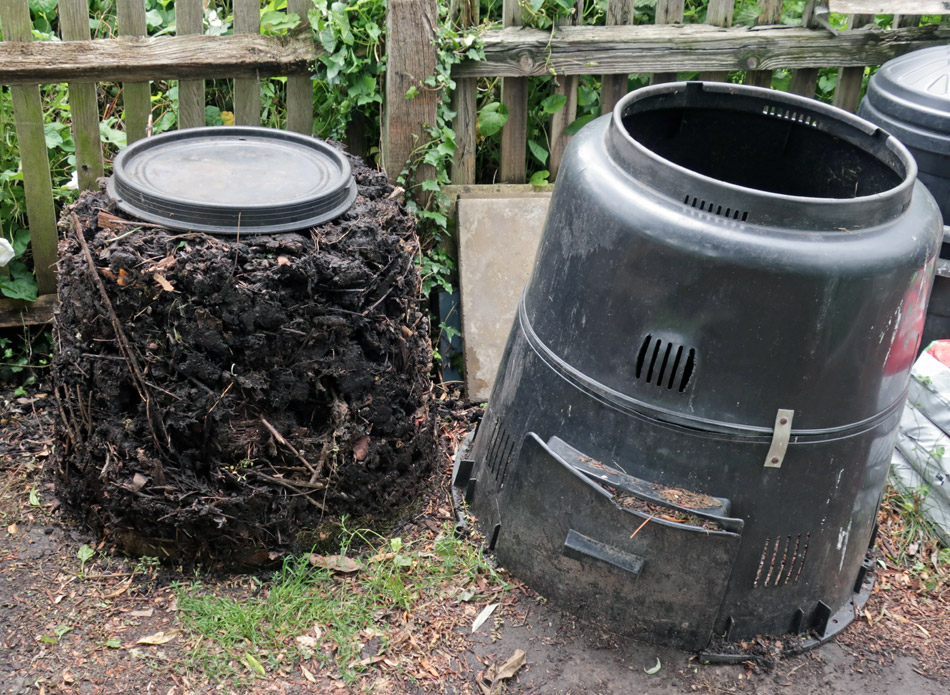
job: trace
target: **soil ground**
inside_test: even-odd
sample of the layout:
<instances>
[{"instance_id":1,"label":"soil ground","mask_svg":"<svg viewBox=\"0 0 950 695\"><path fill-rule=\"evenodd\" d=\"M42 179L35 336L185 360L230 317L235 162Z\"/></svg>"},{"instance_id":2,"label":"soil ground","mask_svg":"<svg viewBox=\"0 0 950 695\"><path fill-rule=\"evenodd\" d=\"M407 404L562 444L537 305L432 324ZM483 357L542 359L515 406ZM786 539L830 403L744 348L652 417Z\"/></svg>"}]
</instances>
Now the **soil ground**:
<instances>
[{"instance_id":1,"label":"soil ground","mask_svg":"<svg viewBox=\"0 0 950 695\"><path fill-rule=\"evenodd\" d=\"M877 586L862 616L835 641L807 654L780 660L768 669L753 665L704 666L691 654L625 641L578 621L520 587L501 598L494 614L473 636L470 625L483 606L462 603L428 606L406 619L402 668L374 665L354 688L308 662L243 686L213 681L184 665L190 639L177 616L174 583L193 578L172 568L155 568L101 549L81 577L77 549L84 543L96 546L101 542L61 513L47 467L56 443L52 436L52 399L42 387L24 398L0 391L0 609L0 695L92 694L285 693L486 694L478 682L492 664L500 665L520 649L526 653L526 664L491 692L549 695L663 693L833 693L944 695L950 691L950 603L945 593L924 590L923 573L890 566L878 572ZM448 456L431 485L427 505L399 531L406 537L427 532L452 519L447 494ZM242 595L249 583L247 574L201 578L206 587L223 595ZM443 433L454 439L467 422L443 422ZM160 644L142 644L140 639L161 633Z\"/></svg>"}]
</instances>

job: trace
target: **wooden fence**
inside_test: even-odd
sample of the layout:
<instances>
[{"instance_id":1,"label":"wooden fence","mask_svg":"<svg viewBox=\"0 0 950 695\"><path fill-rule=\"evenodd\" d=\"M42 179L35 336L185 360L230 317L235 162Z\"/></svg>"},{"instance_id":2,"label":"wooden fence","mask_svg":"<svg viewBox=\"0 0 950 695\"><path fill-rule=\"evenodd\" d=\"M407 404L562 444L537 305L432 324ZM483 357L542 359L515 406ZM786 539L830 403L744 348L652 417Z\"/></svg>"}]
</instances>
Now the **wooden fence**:
<instances>
[{"instance_id":1,"label":"wooden fence","mask_svg":"<svg viewBox=\"0 0 950 695\"><path fill-rule=\"evenodd\" d=\"M652 73L655 83L675 79L677 72L699 72L703 79L724 80L730 71L744 70L747 83L770 86L773 69L792 69L791 91L814 96L819 67L841 67L834 102L849 111L856 108L865 65L876 65L911 49L950 42L950 25L919 26L919 13L946 11L936 0L831 0L831 8L851 12L849 30L835 33L822 25L823 15L808 1L802 27L780 26L782 0L760 0L761 12L756 27L731 27L734 0L710 0L706 25L683 25L684 0L656 0L656 25L631 25L636 0L609 0L606 26L590 27L567 20L554 32L520 28L522 12L518 0L503 0L504 28L484 33L486 61L461 63L455 70L456 146L453 184L475 184L476 92L479 77L502 77L502 100L510 115L502 133L499 177L505 183L521 183L525 180L528 78L551 73L557 76L555 90L566 97L566 106L553 116L549 128L551 171L555 173L568 138L565 131L575 116L577 77L594 71L601 76L603 110L608 111L625 91L628 73ZM205 78L233 78L235 123L260 124L260 77L287 75L287 128L304 133L312 132L313 88L309 72L320 52L305 21L285 37L260 35L260 0L233 0L234 35L210 36L202 34L202 0L177 0L177 33L173 36L146 37L145 0L117 0L117 37L91 41L87 0L59 0L62 41L33 42L28 0L0 0L3 40L0 44L0 84L11 85L39 300L31 305L0 299L0 327L47 320L56 295L56 216L44 131L39 84L68 82L79 185L89 189L103 173L96 82L122 82L125 128L130 142L147 135L151 105L149 79L179 79L179 128L204 125ZM434 122L439 95L421 84L435 67L434 32L437 23L436 0L389 0L387 77L382 124L381 164L394 177L424 136L424 126ZM464 22L477 25L479 0L453 2ZM877 13L906 10L890 30L867 26ZM288 10L305 18L311 0L288 0ZM417 99L404 98L412 85L423 86Z\"/></svg>"}]
</instances>

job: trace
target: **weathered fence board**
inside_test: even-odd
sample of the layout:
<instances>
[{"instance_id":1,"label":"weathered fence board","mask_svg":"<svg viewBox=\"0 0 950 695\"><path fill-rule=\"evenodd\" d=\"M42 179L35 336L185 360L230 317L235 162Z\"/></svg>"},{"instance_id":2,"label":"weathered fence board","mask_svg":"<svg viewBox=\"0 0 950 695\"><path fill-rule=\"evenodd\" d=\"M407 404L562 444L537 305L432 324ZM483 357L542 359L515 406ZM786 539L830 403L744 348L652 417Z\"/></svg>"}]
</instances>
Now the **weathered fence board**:
<instances>
[{"instance_id":1,"label":"weathered fence board","mask_svg":"<svg viewBox=\"0 0 950 695\"><path fill-rule=\"evenodd\" d=\"M286 85L287 121L287 129L296 132L306 135L313 135L313 114L314 108L313 83L308 74L288 76ZM288 0L288 11L298 15L301 21L299 26L309 26L308 11L312 4L312 0Z\"/></svg>"},{"instance_id":2,"label":"weathered fence board","mask_svg":"<svg viewBox=\"0 0 950 695\"><path fill-rule=\"evenodd\" d=\"M792 72L789 90L792 93L811 98L815 96L819 72L817 68L798 68ZM816 0L809 0L804 4L802 19L802 27L815 30L818 26L815 15Z\"/></svg>"},{"instance_id":3,"label":"weathered fence board","mask_svg":"<svg viewBox=\"0 0 950 695\"><path fill-rule=\"evenodd\" d=\"M126 81L122 83L125 128L129 144L148 135L151 104L150 97L150 83L146 81ZM130 37L138 37L147 35L145 6L143 0L117 0L117 28L120 35Z\"/></svg>"},{"instance_id":4,"label":"weathered fence board","mask_svg":"<svg viewBox=\"0 0 950 695\"><path fill-rule=\"evenodd\" d=\"M945 0L829 0L830 11L845 14L864 14L871 15L900 13L931 14L929 15L950 14L950 4Z\"/></svg>"},{"instance_id":5,"label":"weathered fence board","mask_svg":"<svg viewBox=\"0 0 950 695\"><path fill-rule=\"evenodd\" d=\"M75 145L76 168L78 184L81 190L95 189L98 178L104 173L100 137L98 99L95 85L86 83L69 83L68 88L73 137ZM60 0L59 5L61 36L64 41L90 41L89 9L86 0Z\"/></svg>"},{"instance_id":6,"label":"weathered fence board","mask_svg":"<svg viewBox=\"0 0 950 695\"><path fill-rule=\"evenodd\" d=\"M833 101L833 105L852 112L856 112L860 98L860 91L865 70L865 66L856 67L842 67L839 71ZM872 15L850 15L848 25L849 29L867 24L875 19Z\"/></svg>"},{"instance_id":7,"label":"weathered fence board","mask_svg":"<svg viewBox=\"0 0 950 695\"><path fill-rule=\"evenodd\" d=\"M735 0L710 0L707 10L706 23L713 26L724 27L728 27L732 26L734 10ZM699 74L699 80L710 81L727 81L729 75L728 71L704 71Z\"/></svg>"},{"instance_id":8,"label":"weathered fence board","mask_svg":"<svg viewBox=\"0 0 950 695\"><path fill-rule=\"evenodd\" d=\"M507 78L501 80L501 102L508 111L508 119L501 132L501 155L499 174L501 180L507 183L524 183L526 173L526 142L528 81L514 75L511 79ZM508 27L519 27L522 23L522 10L519 0L503 0L503 26Z\"/></svg>"},{"instance_id":9,"label":"weathered fence board","mask_svg":"<svg viewBox=\"0 0 950 695\"><path fill-rule=\"evenodd\" d=\"M11 86L14 116L23 173L23 182L28 218L32 235L31 242L38 292L44 294L56 292L57 229L48 156L45 138L43 113L38 85ZM13 45L32 41L32 28L27 0L6 0L0 3L0 20L3 26L4 42Z\"/></svg>"},{"instance_id":10,"label":"weathered fence board","mask_svg":"<svg viewBox=\"0 0 950 695\"><path fill-rule=\"evenodd\" d=\"M576 117L577 109L577 98L578 76L573 75L555 76L552 94L565 97L565 104L552 115L550 120L548 169L552 177L556 176L565 148L571 137L564 132ZM583 0L576 0L574 14L569 18L561 22L565 25L573 25L578 23L578 19L583 12L584 4Z\"/></svg>"},{"instance_id":11,"label":"weathered fence board","mask_svg":"<svg viewBox=\"0 0 950 695\"><path fill-rule=\"evenodd\" d=\"M756 18L755 26L762 26L779 24L781 20L782 0L760 0L759 5L761 9L761 14ZM751 85L770 89L773 75L773 70L750 70L746 75L745 83Z\"/></svg>"},{"instance_id":12,"label":"weathered fence board","mask_svg":"<svg viewBox=\"0 0 950 695\"><path fill-rule=\"evenodd\" d=\"M950 39L950 25L941 24L884 31L855 30L837 34L789 26L717 28L706 25L564 27L555 32L518 28L510 28L486 32L484 38L486 60L461 62L455 74L462 76L526 76L547 74L549 67L561 74L589 74L593 64L602 73L624 73L666 71L736 70L876 65L911 50L947 43Z\"/></svg>"},{"instance_id":13,"label":"weathered fence board","mask_svg":"<svg viewBox=\"0 0 950 695\"><path fill-rule=\"evenodd\" d=\"M80 82L196 78L216 78L257 75L265 76L309 73L308 63L319 55L310 36L296 35L285 37L250 35L216 36L164 36L148 38L120 37L116 39L100 39L90 43L62 42L36 42L21 45L6 41L0 42L0 84L26 84L64 82Z\"/></svg>"},{"instance_id":14,"label":"weathered fence board","mask_svg":"<svg viewBox=\"0 0 950 695\"><path fill-rule=\"evenodd\" d=\"M618 100L626 94L628 87L628 74L603 74L601 78L601 114L611 113ZM605 21L607 26L626 25L634 23L635 0L609 0ZM727 0L730 4L733 0Z\"/></svg>"},{"instance_id":15,"label":"weathered fence board","mask_svg":"<svg viewBox=\"0 0 950 695\"><path fill-rule=\"evenodd\" d=\"M256 75L252 76L235 78L233 92L234 114L234 121L236 125L261 126L260 106L260 78ZM234 20L233 29L235 35L250 34L260 34L260 0L234 0L233 7Z\"/></svg>"},{"instance_id":16,"label":"weathered fence board","mask_svg":"<svg viewBox=\"0 0 950 695\"><path fill-rule=\"evenodd\" d=\"M655 16L655 25L676 24L682 24L684 17L684 0L657 0ZM652 84L658 84L675 81L677 78L676 71L661 72L657 71L653 75L651 80Z\"/></svg>"},{"instance_id":17,"label":"weathered fence board","mask_svg":"<svg viewBox=\"0 0 950 695\"><path fill-rule=\"evenodd\" d=\"M456 133L455 148L451 178L452 184L462 185L475 183L476 164L477 108L477 79L460 77L456 81L456 88L453 101L453 110L457 113L452 127ZM462 0L458 20L459 26L473 26L478 24L480 16L480 0Z\"/></svg>"},{"instance_id":18,"label":"weathered fence board","mask_svg":"<svg viewBox=\"0 0 950 695\"><path fill-rule=\"evenodd\" d=\"M204 126L206 122L205 115L205 81L202 77L195 79L180 79L178 85L178 128L183 129ZM176 0L176 31L179 36L194 35L201 35L203 31L202 0Z\"/></svg>"}]
</instances>

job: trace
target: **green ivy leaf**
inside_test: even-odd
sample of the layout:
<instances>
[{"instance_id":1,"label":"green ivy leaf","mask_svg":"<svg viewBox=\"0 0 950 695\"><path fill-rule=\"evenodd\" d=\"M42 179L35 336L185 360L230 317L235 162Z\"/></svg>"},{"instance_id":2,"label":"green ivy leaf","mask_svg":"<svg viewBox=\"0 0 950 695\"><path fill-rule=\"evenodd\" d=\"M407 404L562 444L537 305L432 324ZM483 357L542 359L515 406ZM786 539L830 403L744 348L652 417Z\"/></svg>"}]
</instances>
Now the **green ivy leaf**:
<instances>
[{"instance_id":1,"label":"green ivy leaf","mask_svg":"<svg viewBox=\"0 0 950 695\"><path fill-rule=\"evenodd\" d=\"M29 9L35 14L40 14L46 16L48 16L55 12L55 11L58 6L58 0L29 0Z\"/></svg>"},{"instance_id":2,"label":"green ivy leaf","mask_svg":"<svg viewBox=\"0 0 950 695\"><path fill-rule=\"evenodd\" d=\"M553 114L561 110L565 105L567 101L566 95L558 94L553 94L544 99L541 103L542 109L545 114Z\"/></svg>"},{"instance_id":3,"label":"green ivy leaf","mask_svg":"<svg viewBox=\"0 0 950 695\"><path fill-rule=\"evenodd\" d=\"M57 122L53 122L44 124L44 132L47 149L54 149L63 144L63 137L60 131L63 125Z\"/></svg>"},{"instance_id":4,"label":"green ivy leaf","mask_svg":"<svg viewBox=\"0 0 950 695\"><path fill-rule=\"evenodd\" d=\"M596 116L589 114L576 119L563 131L568 135L572 135L576 133L584 126L595 118Z\"/></svg>"},{"instance_id":5,"label":"green ivy leaf","mask_svg":"<svg viewBox=\"0 0 950 695\"><path fill-rule=\"evenodd\" d=\"M507 121L509 116L507 107L499 102L491 102L482 108L479 112L477 122L478 132L484 137L489 137L500 131Z\"/></svg>"},{"instance_id":6,"label":"green ivy leaf","mask_svg":"<svg viewBox=\"0 0 950 695\"><path fill-rule=\"evenodd\" d=\"M527 142L528 148L534 157L544 166L547 162L549 153L544 147L535 141L529 139Z\"/></svg>"},{"instance_id":7,"label":"green ivy leaf","mask_svg":"<svg viewBox=\"0 0 950 695\"><path fill-rule=\"evenodd\" d=\"M538 187L548 185L550 182L548 177L551 173L547 170L542 170L534 173L530 178L529 182L532 186L536 186Z\"/></svg>"}]
</instances>

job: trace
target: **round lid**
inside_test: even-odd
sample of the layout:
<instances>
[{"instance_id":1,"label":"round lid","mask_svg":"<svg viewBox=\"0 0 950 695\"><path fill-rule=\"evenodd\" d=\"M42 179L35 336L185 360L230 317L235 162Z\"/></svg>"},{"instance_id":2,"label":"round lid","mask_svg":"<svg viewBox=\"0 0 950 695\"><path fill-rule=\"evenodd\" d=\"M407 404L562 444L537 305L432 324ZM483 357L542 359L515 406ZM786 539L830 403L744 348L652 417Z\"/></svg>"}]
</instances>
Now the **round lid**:
<instances>
[{"instance_id":1,"label":"round lid","mask_svg":"<svg viewBox=\"0 0 950 695\"><path fill-rule=\"evenodd\" d=\"M867 98L876 109L898 120L944 134L950 134L950 45L932 47L903 55L885 63L871 79L868 88Z\"/></svg>"},{"instance_id":2,"label":"round lid","mask_svg":"<svg viewBox=\"0 0 950 695\"><path fill-rule=\"evenodd\" d=\"M356 197L357 189L348 160L342 153L324 141L290 132L256 127L207 127L170 132L137 141L118 154L114 162L114 171L106 188L122 210L139 218L174 229L234 235L285 232L307 228L331 220L349 209Z\"/></svg>"}]
</instances>

